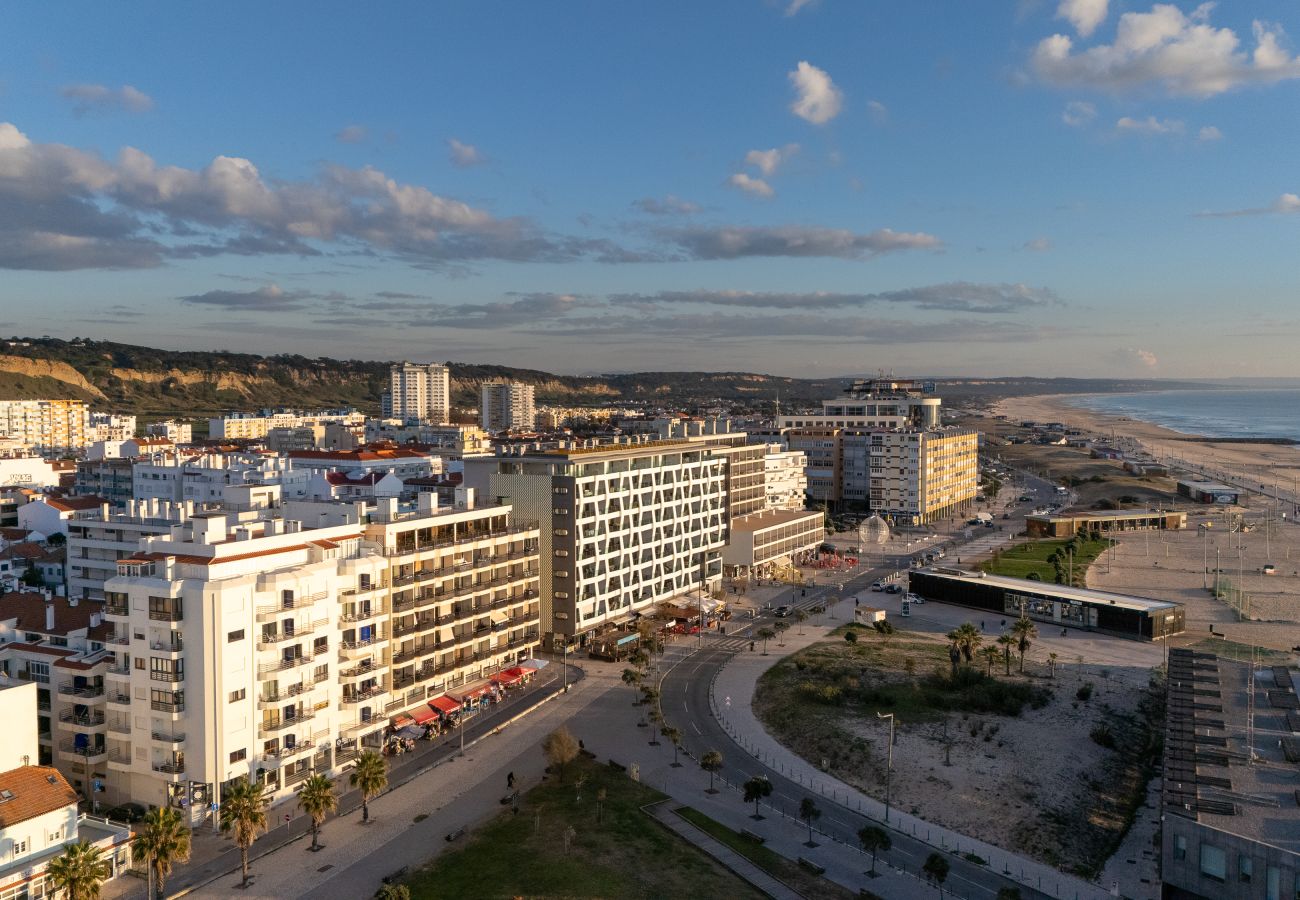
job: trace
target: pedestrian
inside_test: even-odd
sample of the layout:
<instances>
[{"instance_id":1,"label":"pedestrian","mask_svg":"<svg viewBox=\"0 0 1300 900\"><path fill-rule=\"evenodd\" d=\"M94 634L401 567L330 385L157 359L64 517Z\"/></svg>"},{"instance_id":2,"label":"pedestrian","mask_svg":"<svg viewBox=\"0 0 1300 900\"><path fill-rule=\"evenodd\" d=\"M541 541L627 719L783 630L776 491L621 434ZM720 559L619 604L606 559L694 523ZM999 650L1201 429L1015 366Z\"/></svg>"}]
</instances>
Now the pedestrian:
<instances>
[{"instance_id":1,"label":"pedestrian","mask_svg":"<svg viewBox=\"0 0 1300 900\"><path fill-rule=\"evenodd\" d=\"M511 772L508 773L507 779L507 783L508 789L513 789L515 784L515 776L512 770Z\"/></svg>"},{"instance_id":2,"label":"pedestrian","mask_svg":"<svg viewBox=\"0 0 1300 900\"><path fill-rule=\"evenodd\" d=\"M981 621L980 626L981 631L982 633L985 629L985 625L984 621Z\"/></svg>"}]
</instances>

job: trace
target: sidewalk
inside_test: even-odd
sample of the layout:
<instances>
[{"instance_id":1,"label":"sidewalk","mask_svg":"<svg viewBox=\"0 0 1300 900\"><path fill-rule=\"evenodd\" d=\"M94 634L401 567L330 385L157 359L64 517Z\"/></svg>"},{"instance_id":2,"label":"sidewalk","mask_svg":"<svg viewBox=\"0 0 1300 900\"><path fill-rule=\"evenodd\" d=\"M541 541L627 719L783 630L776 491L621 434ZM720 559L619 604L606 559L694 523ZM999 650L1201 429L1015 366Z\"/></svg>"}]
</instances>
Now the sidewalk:
<instances>
[{"instance_id":1,"label":"sidewalk","mask_svg":"<svg viewBox=\"0 0 1300 900\"><path fill-rule=\"evenodd\" d=\"M737 654L718 674L711 693L713 714L735 740L760 761L827 799L878 821L883 822L885 805L819 770L781 745L768 734L751 709L757 679L783 657L818 641L825 640L830 629L823 626L806 626L801 637L793 631L786 632L781 654ZM941 850L975 854L988 861L988 869L1058 897L1099 899L1112 896L1097 885L1059 871L1047 865L925 821L894 808L890 811L890 825ZM835 613L841 622L853 614L851 603L841 602Z\"/></svg>"}]
</instances>

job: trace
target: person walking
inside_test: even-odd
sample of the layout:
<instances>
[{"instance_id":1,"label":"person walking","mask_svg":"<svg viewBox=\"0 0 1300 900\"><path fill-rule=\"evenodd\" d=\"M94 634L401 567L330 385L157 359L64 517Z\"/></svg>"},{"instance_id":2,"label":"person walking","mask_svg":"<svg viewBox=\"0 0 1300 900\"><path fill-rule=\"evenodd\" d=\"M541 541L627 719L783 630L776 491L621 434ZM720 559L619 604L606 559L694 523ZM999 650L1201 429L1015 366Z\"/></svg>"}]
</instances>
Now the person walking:
<instances>
[{"instance_id":1,"label":"person walking","mask_svg":"<svg viewBox=\"0 0 1300 900\"><path fill-rule=\"evenodd\" d=\"M512 771L508 773L507 779L507 783L508 789L513 789L515 785L515 775Z\"/></svg>"}]
</instances>

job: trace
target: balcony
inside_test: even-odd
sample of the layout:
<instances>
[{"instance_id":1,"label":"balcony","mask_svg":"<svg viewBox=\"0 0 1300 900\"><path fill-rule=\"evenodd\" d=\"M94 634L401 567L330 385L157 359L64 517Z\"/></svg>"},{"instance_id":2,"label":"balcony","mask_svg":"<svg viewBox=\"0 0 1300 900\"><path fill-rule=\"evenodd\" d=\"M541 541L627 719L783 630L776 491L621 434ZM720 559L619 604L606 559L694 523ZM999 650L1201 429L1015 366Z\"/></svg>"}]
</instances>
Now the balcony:
<instances>
[{"instance_id":1,"label":"balcony","mask_svg":"<svg viewBox=\"0 0 1300 900\"><path fill-rule=\"evenodd\" d=\"M447 541L434 541L399 545L393 550L385 550L384 555L390 558L408 556L414 553L427 550L451 548L458 546L465 546L486 540L514 534L520 534L535 530L539 527L536 522L523 522L506 528L489 530L481 533Z\"/></svg>"},{"instance_id":2,"label":"balcony","mask_svg":"<svg viewBox=\"0 0 1300 900\"><path fill-rule=\"evenodd\" d=\"M424 657L443 649L445 645L441 643L436 643L427 645L418 645L394 655L392 660L394 665L398 665Z\"/></svg>"},{"instance_id":3,"label":"balcony","mask_svg":"<svg viewBox=\"0 0 1300 900\"><path fill-rule=\"evenodd\" d=\"M183 617L182 609L178 606L162 606L164 607L151 608L148 614L148 618L152 621L175 623L182 621Z\"/></svg>"},{"instance_id":4,"label":"balcony","mask_svg":"<svg viewBox=\"0 0 1300 900\"><path fill-rule=\"evenodd\" d=\"M93 698L101 698L104 694L104 686L101 684L97 685L91 684L83 684L79 685L73 682L61 682L58 691L60 695L71 696L88 699Z\"/></svg>"},{"instance_id":5,"label":"balcony","mask_svg":"<svg viewBox=\"0 0 1300 900\"><path fill-rule=\"evenodd\" d=\"M111 750L108 755L107 762L110 770L119 771L129 771L132 764L132 759L129 751L125 750Z\"/></svg>"},{"instance_id":6,"label":"balcony","mask_svg":"<svg viewBox=\"0 0 1300 900\"><path fill-rule=\"evenodd\" d=\"M59 713L59 722L68 723L82 727L96 727L104 725L105 721L105 716L103 712L95 712L87 714L78 715L72 710L65 710Z\"/></svg>"},{"instance_id":7,"label":"balcony","mask_svg":"<svg viewBox=\"0 0 1300 900\"><path fill-rule=\"evenodd\" d=\"M156 653L166 654L170 658L174 659L179 657L183 652L183 644L178 635L174 635L172 641L154 641L150 643L150 650Z\"/></svg>"},{"instance_id":8,"label":"balcony","mask_svg":"<svg viewBox=\"0 0 1300 900\"><path fill-rule=\"evenodd\" d=\"M184 681L184 673L179 671L172 671L150 670L150 680L155 681L173 683L178 683Z\"/></svg>"},{"instance_id":9,"label":"balcony","mask_svg":"<svg viewBox=\"0 0 1300 900\"><path fill-rule=\"evenodd\" d=\"M129 720L112 719L108 721L107 729L108 733L118 735L131 735L131 725Z\"/></svg>"},{"instance_id":10,"label":"balcony","mask_svg":"<svg viewBox=\"0 0 1300 900\"><path fill-rule=\"evenodd\" d=\"M320 592L315 594L287 599L283 599L276 603L258 605L255 611L256 621L261 622L268 621L281 614L289 613L309 607L328 596L328 592Z\"/></svg>"},{"instance_id":11,"label":"balcony","mask_svg":"<svg viewBox=\"0 0 1300 900\"><path fill-rule=\"evenodd\" d=\"M129 693L118 691L110 691L106 698L108 703L114 705L130 706L131 700Z\"/></svg>"},{"instance_id":12,"label":"balcony","mask_svg":"<svg viewBox=\"0 0 1300 900\"><path fill-rule=\"evenodd\" d=\"M156 762L151 765L152 771L168 776L167 780L172 781L180 781L184 779L185 771L183 762Z\"/></svg>"},{"instance_id":13,"label":"balcony","mask_svg":"<svg viewBox=\"0 0 1300 900\"><path fill-rule=\"evenodd\" d=\"M377 685L364 691L349 694L345 692L342 698L342 704L345 706L354 705L370 701L387 694L387 689L381 685Z\"/></svg>"},{"instance_id":14,"label":"balcony","mask_svg":"<svg viewBox=\"0 0 1300 900\"><path fill-rule=\"evenodd\" d=\"M101 745L89 745L77 746L73 740L63 740L58 744L58 749L61 754L73 756L79 759L84 759L87 763L105 761L107 757L107 748Z\"/></svg>"},{"instance_id":15,"label":"balcony","mask_svg":"<svg viewBox=\"0 0 1300 900\"><path fill-rule=\"evenodd\" d=\"M262 732L275 733L313 719L316 713L312 710L304 709L293 717L283 718L279 717L261 721L259 728Z\"/></svg>"},{"instance_id":16,"label":"balcony","mask_svg":"<svg viewBox=\"0 0 1300 900\"><path fill-rule=\"evenodd\" d=\"M130 634L129 630L114 630L107 635L104 642L109 645L122 646L128 646L130 641Z\"/></svg>"},{"instance_id":17,"label":"balcony","mask_svg":"<svg viewBox=\"0 0 1300 900\"><path fill-rule=\"evenodd\" d=\"M262 760L269 763L271 762L278 763L284 760L314 751L314 745L310 742L297 742L292 746L286 746L274 751L263 753Z\"/></svg>"},{"instance_id":18,"label":"balcony","mask_svg":"<svg viewBox=\"0 0 1300 900\"><path fill-rule=\"evenodd\" d=\"M358 641L342 642L339 647L342 658L348 660L356 660L371 654L374 650L387 643L387 636L377 636L364 641Z\"/></svg>"},{"instance_id":19,"label":"balcony","mask_svg":"<svg viewBox=\"0 0 1300 900\"><path fill-rule=\"evenodd\" d=\"M311 655L302 655L285 659L281 659L273 663L267 663L259 664L258 669L259 676L277 672L288 671L311 662L315 658Z\"/></svg>"},{"instance_id":20,"label":"balcony","mask_svg":"<svg viewBox=\"0 0 1300 900\"><path fill-rule=\"evenodd\" d=\"M184 734L177 734L155 731L151 731L151 740L174 745L184 742L185 738Z\"/></svg>"},{"instance_id":21,"label":"balcony","mask_svg":"<svg viewBox=\"0 0 1300 900\"><path fill-rule=\"evenodd\" d=\"M340 622L347 623L358 622L377 617L383 616L387 614L387 608L385 604L380 603L378 604L373 604L369 610L364 612L358 611L349 612L345 613L340 616Z\"/></svg>"},{"instance_id":22,"label":"balcony","mask_svg":"<svg viewBox=\"0 0 1300 900\"><path fill-rule=\"evenodd\" d=\"M174 700L170 701L158 700L151 700L150 705L151 711L167 713L174 715L183 713L185 707L183 700Z\"/></svg>"},{"instance_id":23,"label":"balcony","mask_svg":"<svg viewBox=\"0 0 1300 900\"><path fill-rule=\"evenodd\" d=\"M129 616L129 610L127 602L122 602L106 601L103 607L103 611L106 616L125 617Z\"/></svg>"},{"instance_id":24,"label":"balcony","mask_svg":"<svg viewBox=\"0 0 1300 900\"><path fill-rule=\"evenodd\" d=\"M380 729L386 725L388 721L386 717L374 717L365 721L357 722L344 726L340 730L340 737L347 739L358 738L369 733Z\"/></svg>"},{"instance_id":25,"label":"balcony","mask_svg":"<svg viewBox=\"0 0 1300 900\"><path fill-rule=\"evenodd\" d=\"M271 635L263 634L258 641L258 649L266 649L312 634L326 624L326 620L322 620L306 624L301 627Z\"/></svg>"}]
</instances>

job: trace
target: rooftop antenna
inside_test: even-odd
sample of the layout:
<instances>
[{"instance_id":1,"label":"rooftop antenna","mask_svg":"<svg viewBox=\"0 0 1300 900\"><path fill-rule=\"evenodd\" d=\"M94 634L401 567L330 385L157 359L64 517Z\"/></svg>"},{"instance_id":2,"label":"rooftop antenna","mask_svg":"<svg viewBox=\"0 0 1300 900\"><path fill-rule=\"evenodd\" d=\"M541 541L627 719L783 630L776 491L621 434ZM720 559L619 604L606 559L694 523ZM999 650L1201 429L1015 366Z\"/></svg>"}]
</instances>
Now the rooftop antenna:
<instances>
[{"instance_id":1,"label":"rooftop antenna","mask_svg":"<svg viewBox=\"0 0 1300 900\"><path fill-rule=\"evenodd\" d=\"M775 404L775 416L778 420L780 416L780 410L779 387L776 391Z\"/></svg>"}]
</instances>

